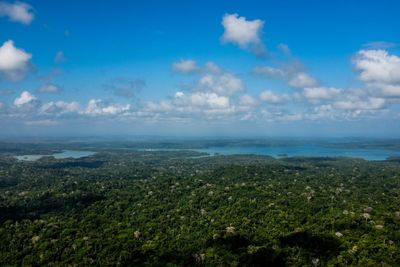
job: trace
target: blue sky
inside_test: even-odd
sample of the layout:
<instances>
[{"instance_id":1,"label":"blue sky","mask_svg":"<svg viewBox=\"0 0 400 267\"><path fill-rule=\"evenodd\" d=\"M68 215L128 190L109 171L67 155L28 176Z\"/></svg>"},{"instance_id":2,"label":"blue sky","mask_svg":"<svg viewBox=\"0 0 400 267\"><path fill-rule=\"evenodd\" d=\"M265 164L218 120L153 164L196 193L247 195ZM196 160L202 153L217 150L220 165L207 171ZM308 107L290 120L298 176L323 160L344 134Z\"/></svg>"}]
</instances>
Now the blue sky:
<instances>
[{"instance_id":1,"label":"blue sky","mask_svg":"<svg viewBox=\"0 0 400 267\"><path fill-rule=\"evenodd\" d=\"M261 136L291 135L308 136L398 136L400 132L400 49L399 18L400 3L396 1L261 1L43 1L22 2L0 1L0 124L3 135L97 135L115 134Z\"/></svg>"}]
</instances>

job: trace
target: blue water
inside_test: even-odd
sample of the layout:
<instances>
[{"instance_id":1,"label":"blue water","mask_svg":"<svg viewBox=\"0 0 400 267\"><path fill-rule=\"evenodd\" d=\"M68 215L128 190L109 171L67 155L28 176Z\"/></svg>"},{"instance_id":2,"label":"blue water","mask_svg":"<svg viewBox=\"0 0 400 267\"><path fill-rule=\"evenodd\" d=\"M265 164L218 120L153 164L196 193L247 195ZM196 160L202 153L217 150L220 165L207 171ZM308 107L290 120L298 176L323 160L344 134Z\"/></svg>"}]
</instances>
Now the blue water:
<instances>
[{"instance_id":1,"label":"blue water","mask_svg":"<svg viewBox=\"0 0 400 267\"><path fill-rule=\"evenodd\" d=\"M34 155L26 155L14 156L14 158L18 159L16 160L25 161L34 161L38 160L43 157L49 155L40 155L36 154Z\"/></svg>"},{"instance_id":2,"label":"blue water","mask_svg":"<svg viewBox=\"0 0 400 267\"><path fill-rule=\"evenodd\" d=\"M72 158L76 159L79 158L90 156L95 154L97 152L87 151L83 151L69 150L65 150L59 153L54 153L52 156L57 159Z\"/></svg>"},{"instance_id":3,"label":"blue water","mask_svg":"<svg viewBox=\"0 0 400 267\"><path fill-rule=\"evenodd\" d=\"M276 158L301 156L308 157L348 157L359 158L367 160L384 160L390 157L400 157L400 151L387 150L383 149L339 148L327 147L315 145L308 145L283 146L253 146L211 147L203 149L134 149L140 151L169 151L190 150L200 152L207 153L211 156L218 155L242 155L246 154L261 155L268 155Z\"/></svg>"},{"instance_id":4,"label":"blue water","mask_svg":"<svg viewBox=\"0 0 400 267\"><path fill-rule=\"evenodd\" d=\"M223 147L211 147L203 149L186 149L189 150L208 153L211 156L218 154L223 155L247 154L262 155L266 155L278 158L285 157L293 157L297 156L312 157L347 157L360 158L368 160L384 160L390 157L400 157L400 151L396 151L381 149L368 149L346 148L337 148L312 145L297 145L293 146L245 146ZM90 151L64 150L64 151L50 155L29 155L15 156L16 159L26 161L34 161L47 156L52 156L57 159L72 158L76 159L89 156L97 153ZM178 151L184 149L136 149L140 151Z\"/></svg>"},{"instance_id":5,"label":"blue water","mask_svg":"<svg viewBox=\"0 0 400 267\"><path fill-rule=\"evenodd\" d=\"M207 153L211 155L219 154L224 155L244 154L267 155L278 158L286 156L289 157L301 156L310 157L347 157L360 158L368 160L384 160L389 157L400 157L400 151L395 151L380 149L368 149L346 148L336 148L311 145L300 145L296 146L276 146L266 147L256 146L234 147L211 147L204 149L195 149L195 151Z\"/></svg>"},{"instance_id":6,"label":"blue water","mask_svg":"<svg viewBox=\"0 0 400 267\"><path fill-rule=\"evenodd\" d=\"M93 155L96 152L89 151L85 151L67 150L63 150L62 152L56 153L49 155L36 154L34 155L27 155L15 156L16 159L24 161L35 161L43 157L53 156L55 159L59 159L72 158L76 159Z\"/></svg>"}]
</instances>

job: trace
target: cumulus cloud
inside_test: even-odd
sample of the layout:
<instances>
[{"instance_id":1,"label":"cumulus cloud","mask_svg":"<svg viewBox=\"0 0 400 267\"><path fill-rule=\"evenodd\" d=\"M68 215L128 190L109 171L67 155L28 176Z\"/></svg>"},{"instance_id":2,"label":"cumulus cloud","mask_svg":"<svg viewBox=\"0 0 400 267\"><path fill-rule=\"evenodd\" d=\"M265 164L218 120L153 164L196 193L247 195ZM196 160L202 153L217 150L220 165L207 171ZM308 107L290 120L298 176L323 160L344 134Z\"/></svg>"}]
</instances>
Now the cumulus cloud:
<instances>
[{"instance_id":1,"label":"cumulus cloud","mask_svg":"<svg viewBox=\"0 0 400 267\"><path fill-rule=\"evenodd\" d=\"M239 101L240 102L238 102L240 106L251 107L253 107L257 105L258 104L257 100L253 97L249 95L245 94L245 95L240 96Z\"/></svg>"},{"instance_id":2,"label":"cumulus cloud","mask_svg":"<svg viewBox=\"0 0 400 267\"><path fill-rule=\"evenodd\" d=\"M335 87L319 86L316 80L304 71L301 66L294 64L284 65L280 68L264 66L254 68L253 73L260 75L281 79L287 82L292 87L299 88L290 93L282 93L272 90L264 90L254 97L248 93L244 82L241 78L225 70L212 62L208 62L204 66L196 67L196 73L192 82L170 96L159 101L138 101L133 105L93 98L86 104L80 104L75 101L70 102L58 101L43 102L27 91L22 92L14 101L14 105L5 108L5 104L0 104L1 116L19 117L28 124L45 126L47 122L62 122L69 119L96 120L139 120L149 122L164 121L197 121L204 120L217 122L221 120L225 121L273 121L324 120L328 119L339 120L358 119L364 116L377 116L386 112L391 105L397 104L398 99L390 99L386 96L400 97L400 92L397 80L393 79L373 79L366 82L367 88L349 89L340 89ZM124 78L111 81L107 88L116 93L130 98L135 95L134 89L143 84L137 80L131 80ZM47 84L38 92L54 92L58 91L51 84ZM382 94L375 93L378 84Z\"/></svg>"},{"instance_id":3,"label":"cumulus cloud","mask_svg":"<svg viewBox=\"0 0 400 267\"><path fill-rule=\"evenodd\" d=\"M224 28L224 32L220 40L224 43L233 43L237 45L242 49L248 50L249 49L257 55L264 55L266 52L265 47L262 41L261 37L264 24L264 21L258 19L254 20L248 20L244 17L241 17L237 14L225 14L222 19L222 24Z\"/></svg>"},{"instance_id":4,"label":"cumulus cloud","mask_svg":"<svg viewBox=\"0 0 400 267\"><path fill-rule=\"evenodd\" d=\"M302 66L296 63L292 63L285 66L284 65L285 69L281 69L268 66L258 66L253 69L254 74L273 78L285 80L291 87L300 88L310 87L314 87L318 85L318 81L309 74L303 71Z\"/></svg>"},{"instance_id":5,"label":"cumulus cloud","mask_svg":"<svg viewBox=\"0 0 400 267\"><path fill-rule=\"evenodd\" d=\"M355 66L359 72L359 79L364 82L371 83L375 83L394 84L400 83L400 57L394 55L390 55L387 51L383 50L360 50L354 60Z\"/></svg>"},{"instance_id":6,"label":"cumulus cloud","mask_svg":"<svg viewBox=\"0 0 400 267\"><path fill-rule=\"evenodd\" d=\"M151 114L158 119L165 118L166 116L178 118L186 118L190 116L198 117L201 113L205 118L217 117L223 114L232 114L236 112L236 108L232 101L238 96L240 104L243 108L245 104L249 106L257 103L252 97L246 95L242 95L245 90L245 86L242 80L236 76L222 69L213 62L208 62L199 72L199 76L192 86L190 86L186 92L180 91L176 92L173 98L164 100L157 102L152 101L145 103L143 110L147 115Z\"/></svg>"},{"instance_id":7,"label":"cumulus cloud","mask_svg":"<svg viewBox=\"0 0 400 267\"><path fill-rule=\"evenodd\" d=\"M40 87L38 91L41 93L59 93L63 90L60 87L54 84L47 84Z\"/></svg>"},{"instance_id":8,"label":"cumulus cloud","mask_svg":"<svg viewBox=\"0 0 400 267\"><path fill-rule=\"evenodd\" d=\"M178 98L176 99L184 97L185 94L183 92L179 91L175 93L175 98Z\"/></svg>"},{"instance_id":9,"label":"cumulus cloud","mask_svg":"<svg viewBox=\"0 0 400 267\"><path fill-rule=\"evenodd\" d=\"M370 97L368 99L364 100L360 100L352 101L350 100L338 101L334 103L334 107L339 108L337 109L352 110L376 110L384 108L386 103L386 100L382 98L378 98Z\"/></svg>"},{"instance_id":10,"label":"cumulus cloud","mask_svg":"<svg viewBox=\"0 0 400 267\"><path fill-rule=\"evenodd\" d=\"M275 109L264 109L259 112L260 114L259 113L260 118L266 121L271 122L278 121L282 122L293 121L299 121L305 119L305 115L303 113L299 112L290 112L286 110L278 109L273 108Z\"/></svg>"},{"instance_id":11,"label":"cumulus cloud","mask_svg":"<svg viewBox=\"0 0 400 267\"><path fill-rule=\"evenodd\" d=\"M283 78L287 75L286 74L283 70L280 69L267 66L258 66L253 69L253 73L258 75L262 75L270 77L279 78Z\"/></svg>"},{"instance_id":12,"label":"cumulus cloud","mask_svg":"<svg viewBox=\"0 0 400 267\"><path fill-rule=\"evenodd\" d=\"M6 17L11 21L21 23L27 25L31 23L33 21L34 17L33 9L29 4L21 2L10 3L6 2L0 2L0 17Z\"/></svg>"},{"instance_id":13,"label":"cumulus cloud","mask_svg":"<svg viewBox=\"0 0 400 267\"><path fill-rule=\"evenodd\" d=\"M84 114L91 115L115 115L120 114L120 115L129 111L131 107L130 108L130 104L123 105L121 104L116 104L108 103L101 99L91 99L88 103L86 110L85 109Z\"/></svg>"},{"instance_id":14,"label":"cumulus cloud","mask_svg":"<svg viewBox=\"0 0 400 267\"><path fill-rule=\"evenodd\" d=\"M381 92L383 96L388 97L394 97L399 98L400 96L400 84L393 84L395 85L387 84L378 84L377 86L380 91Z\"/></svg>"},{"instance_id":15,"label":"cumulus cloud","mask_svg":"<svg viewBox=\"0 0 400 267\"><path fill-rule=\"evenodd\" d=\"M214 92L220 95L224 95L229 96L233 95L239 92L243 92L245 90L245 86L242 80L234 75L230 73L225 72L223 73L209 73L202 76L198 82L196 90L203 91L207 91Z\"/></svg>"},{"instance_id":16,"label":"cumulus cloud","mask_svg":"<svg viewBox=\"0 0 400 267\"><path fill-rule=\"evenodd\" d=\"M225 96L220 96L215 93L199 92L195 93L190 96L191 103L195 106L202 107L208 107L212 109L225 109L229 107L229 98Z\"/></svg>"},{"instance_id":17,"label":"cumulus cloud","mask_svg":"<svg viewBox=\"0 0 400 267\"><path fill-rule=\"evenodd\" d=\"M213 62L207 62L205 65L205 72L212 73L216 74L221 73L223 72L221 68Z\"/></svg>"},{"instance_id":18,"label":"cumulus cloud","mask_svg":"<svg viewBox=\"0 0 400 267\"><path fill-rule=\"evenodd\" d=\"M358 119L364 116L368 116L381 114L388 106L388 102L385 98L372 96L366 91L362 89L348 89L344 90L333 87L317 87L313 88L305 88L302 95L314 106L312 112L311 111L304 117L312 120L323 119L346 120L358 118ZM323 104L318 106L322 102Z\"/></svg>"},{"instance_id":19,"label":"cumulus cloud","mask_svg":"<svg viewBox=\"0 0 400 267\"><path fill-rule=\"evenodd\" d=\"M149 114L153 114L154 115L157 113L163 113L172 111L176 110L177 106L173 102L166 100L162 100L164 101L156 102L150 101L146 103L143 109L143 110ZM183 97L183 96L184 95L180 96Z\"/></svg>"},{"instance_id":20,"label":"cumulus cloud","mask_svg":"<svg viewBox=\"0 0 400 267\"><path fill-rule=\"evenodd\" d=\"M74 101L73 102L55 101L56 102L51 101L46 103L41 106L39 110L39 114L46 115L44 114L51 115L55 115L57 116L62 115L68 113L78 113L82 110L78 102Z\"/></svg>"},{"instance_id":21,"label":"cumulus cloud","mask_svg":"<svg viewBox=\"0 0 400 267\"><path fill-rule=\"evenodd\" d=\"M198 73L196 80L183 91L177 91L174 96L160 101L138 101L134 107L129 104L116 103L101 99L91 99L86 105L82 105L75 101L70 102L58 101L43 102L27 91L22 92L15 100L15 104L13 108L9 109L9 114L2 116L11 116L24 118L24 121L37 121L54 120L59 121L78 118L87 119L94 117L97 119L107 118L120 119L124 118L129 119L139 119L148 121L171 120L180 120L203 119L210 120L223 119L229 116L239 116L244 119L243 111L252 109L258 104L256 99L249 95L243 95L245 88L243 81L235 75L224 70L212 62L208 62ZM52 92L56 90L48 84L40 91L45 92Z\"/></svg>"},{"instance_id":22,"label":"cumulus cloud","mask_svg":"<svg viewBox=\"0 0 400 267\"><path fill-rule=\"evenodd\" d=\"M390 54L386 51L381 49L377 50L359 50L353 61L356 69L359 73L359 79L364 82L372 95L384 97L400 97L400 56Z\"/></svg>"},{"instance_id":23,"label":"cumulus cloud","mask_svg":"<svg viewBox=\"0 0 400 267\"><path fill-rule=\"evenodd\" d=\"M298 72L300 73L296 73L289 77L288 84L293 87L298 88L312 87L318 85L318 81L308 74L304 72Z\"/></svg>"},{"instance_id":24,"label":"cumulus cloud","mask_svg":"<svg viewBox=\"0 0 400 267\"><path fill-rule=\"evenodd\" d=\"M245 91L245 86L244 82L240 78L233 74L224 70L217 65L213 62L207 62L204 67L201 68L196 66L196 70L199 75L195 77L198 78L196 82L191 85L191 91L196 92L200 92L215 93L221 96L232 96L236 94L241 93Z\"/></svg>"},{"instance_id":25,"label":"cumulus cloud","mask_svg":"<svg viewBox=\"0 0 400 267\"><path fill-rule=\"evenodd\" d=\"M18 80L22 78L27 70L29 65L29 61L32 57L32 55L28 53L21 49L15 47L12 40L7 40L9 41L4 42L2 46L0 46L0 74L1 74L8 79L13 80Z\"/></svg>"},{"instance_id":26,"label":"cumulus cloud","mask_svg":"<svg viewBox=\"0 0 400 267\"><path fill-rule=\"evenodd\" d=\"M305 88L303 92L304 96L309 100L313 101L318 100L331 100L337 98L343 92L341 91L343 90L332 87L314 87L310 88Z\"/></svg>"},{"instance_id":27,"label":"cumulus cloud","mask_svg":"<svg viewBox=\"0 0 400 267\"><path fill-rule=\"evenodd\" d=\"M205 112L214 110L224 110L230 108L230 101L229 97L225 96L221 96L215 93L211 92L195 92L187 94L181 92L177 92L174 98L170 101L165 100L158 102L148 102L145 107L146 111L161 112L183 111L188 112Z\"/></svg>"},{"instance_id":28,"label":"cumulus cloud","mask_svg":"<svg viewBox=\"0 0 400 267\"><path fill-rule=\"evenodd\" d=\"M174 72L186 74L194 73L198 71L198 68L196 62L193 60L183 60L183 59L181 60L172 64L172 69Z\"/></svg>"},{"instance_id":29,"label":"cumulus cloud","mask_svg":"<svg viewBox=\"0 0 400 267\"><path fill-rule=\"evenodd\" d=\"M17 97L14 101L14 105L18 107L22 107L23 106L31 103L37 100L37 98L33 95L27 91L23 91L19 97Z\"/></svg>"},{"instance_id":30,"label":"cumulus cloud","mask_svg":"<svg viewBox=\"0 0 400 267\"><path fill-rule=\"evenodd\" d=\"M264 90L266 91L261 92L260 97L261 100L272 104L277 104L289 99L289 96L285 94L284 95L280 95L273 92L269 90Z\"/></svg>"}]
</instances>

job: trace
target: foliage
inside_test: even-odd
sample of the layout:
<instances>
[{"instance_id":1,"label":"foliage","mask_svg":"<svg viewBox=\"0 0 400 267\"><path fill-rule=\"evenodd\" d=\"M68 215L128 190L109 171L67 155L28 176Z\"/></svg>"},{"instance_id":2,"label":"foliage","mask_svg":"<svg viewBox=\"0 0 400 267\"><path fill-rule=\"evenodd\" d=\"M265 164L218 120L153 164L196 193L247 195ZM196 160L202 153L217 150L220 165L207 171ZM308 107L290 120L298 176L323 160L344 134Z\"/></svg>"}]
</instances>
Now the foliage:
<instances>
[{"instance_id":1,"label":"foliage","mask_svg":"<svg viewBox=\"0 0 400 267\"><path fill-rule=\"evenodd\" d=\"M191 266L196 265L221 266L395 266L400 264L400 166L397 160L376 162L344 158L288 158L279 160L260 156L227 156L197 157L199 153L174 151L105 151L83 159L56 159L49 157L33 162L16 161L8 153L0 157L0 265L75 265L79 266L100 265Z\"/></svg>"}]
</instances>

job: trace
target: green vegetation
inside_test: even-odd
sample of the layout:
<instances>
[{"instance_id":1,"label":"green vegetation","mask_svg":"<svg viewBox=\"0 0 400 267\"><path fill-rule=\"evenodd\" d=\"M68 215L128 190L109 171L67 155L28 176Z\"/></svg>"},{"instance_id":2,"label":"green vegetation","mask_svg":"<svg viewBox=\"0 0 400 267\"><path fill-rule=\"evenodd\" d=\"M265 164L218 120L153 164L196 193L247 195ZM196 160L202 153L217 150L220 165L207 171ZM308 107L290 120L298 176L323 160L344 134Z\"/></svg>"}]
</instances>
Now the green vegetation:
<instances>
[{"instance_id":1,"label":"green vegetation","mask_svg":"<svg viewBox=\"0 0 400 267\"><path fill-rule=\"evenodd\" d=\"M87 158L58 160L46 157L34 162L17 161L11 156L13 152L20 154L24 151L9 145L0 156L0 266L33 266L54 265L87 266L91 265L204 266L398 266L400 261L400 167L398 159L376 162L344 158L287 158L279 160L260 156L229 156L199 157L200 153L188 151L151 152L127 151L104 151ZM41 151L57 151L60 147L52 146Z\"/></svg>"}]
</instances>

